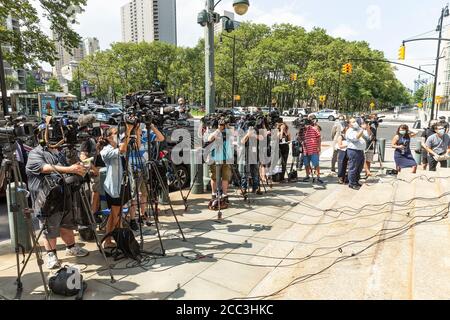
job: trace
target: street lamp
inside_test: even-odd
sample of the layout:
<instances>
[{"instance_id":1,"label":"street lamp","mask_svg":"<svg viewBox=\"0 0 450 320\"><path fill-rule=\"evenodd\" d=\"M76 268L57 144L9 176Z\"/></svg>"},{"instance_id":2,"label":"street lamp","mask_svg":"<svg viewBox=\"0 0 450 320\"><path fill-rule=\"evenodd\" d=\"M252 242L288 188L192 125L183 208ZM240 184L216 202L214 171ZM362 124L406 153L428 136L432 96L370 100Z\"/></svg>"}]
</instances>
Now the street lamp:
<instances>
[{"instance_id":1,"label":"street lamp","mask_svg":"<svg viewBox=\"0 0 450 320\"><path fill-rule=\"evenodd\" d=\"M214 25L218 23L224 18L228 20L230 19L227 17L223 17L213 11L222 0L215 1L213 0L206 0L206 8L198 14L197 21L198 24L205 28L205 94L206 110L207 114L214 113L215 111L215 77L214 54ZM235 12L239 15L245 14L248 10L249 5L249 0L234 0L233 5ZM227 23L229 27L231 23Z\"/></svg>"},{"instance_id":2,"label":"street lamp","mask_svg":"<svg viewBox=\"0 0 450 320\"><path fill-rule=\"evenodd\" d=\"M242 15L246 14L250 5L248 0L235 0L233 3L234 11L235 9L236 14L241 15Z\"/></svg>"}]
</instances>

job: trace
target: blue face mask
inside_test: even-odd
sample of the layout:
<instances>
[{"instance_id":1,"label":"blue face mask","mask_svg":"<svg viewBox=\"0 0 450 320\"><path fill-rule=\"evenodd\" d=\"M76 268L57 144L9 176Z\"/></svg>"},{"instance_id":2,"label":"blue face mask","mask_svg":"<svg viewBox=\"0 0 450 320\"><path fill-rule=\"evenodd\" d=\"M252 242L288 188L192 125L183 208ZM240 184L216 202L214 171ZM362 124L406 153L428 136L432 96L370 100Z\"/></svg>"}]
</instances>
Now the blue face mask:
<instances>
[{"instance_id":1,"label":"blue face mask","mask_svg":"<svg viewBox=\"0 0 450 320\"><path fill-rule=\"evenodd\" d=\"M445 129L441 129L437 132L441 135L444 135L445 133Z\"/></svg>"}]
</instances>

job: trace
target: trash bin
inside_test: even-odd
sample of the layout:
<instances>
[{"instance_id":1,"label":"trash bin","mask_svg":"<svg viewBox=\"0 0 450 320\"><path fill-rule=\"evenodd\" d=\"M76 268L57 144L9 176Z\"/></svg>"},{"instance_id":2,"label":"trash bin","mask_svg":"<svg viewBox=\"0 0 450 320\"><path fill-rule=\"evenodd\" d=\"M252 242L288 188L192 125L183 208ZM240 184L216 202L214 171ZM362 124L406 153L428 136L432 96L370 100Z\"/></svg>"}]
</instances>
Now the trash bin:
<instances>
[{"instance_id":1,"label":"trash bin","mask_svg":"<svg viewBox=\"0 0 450 320\"><path fill-rule=\"evenodd\" d=\"M31 239L26 219L25 219L23 210L28 207L28 203L25 192L20 191L16 193L15 183L11 183L7 188L6 192L7 196L8 217L10 230L11 244L14 251L16 247L15 240L14 215L16 216L17 226L17 235L18 243L23 246L25 251L28 252L32 249ZM17 212L11 212L11 204L17 205ZM26 186L23 182L21 185L21 189L25 189Z\"/></svg>"},{"instance_id":2,"label":"trash bin","mask_svg":"<svg viewBox=\"0 0 450 320\"><path fill-rule=\"evenodd\" d=\"M386 143L386 139L382 138L378 139L379 146L379 150L381 162L385 162L385 155Z\"/></svg>"},{"instance_id":3,"label":"trash bin","mask_svg":"<svg viewBox=\"0 0 450 320\"><path fill-rule=\"evenodd\" d=\"M192 193L197 195L200 194L204 194L203 177L202 152L202 149L194 149L196 150L191 150L191 159L190 157L191 164L190 173L191 177Z\"/></svg>"}]
</instances>

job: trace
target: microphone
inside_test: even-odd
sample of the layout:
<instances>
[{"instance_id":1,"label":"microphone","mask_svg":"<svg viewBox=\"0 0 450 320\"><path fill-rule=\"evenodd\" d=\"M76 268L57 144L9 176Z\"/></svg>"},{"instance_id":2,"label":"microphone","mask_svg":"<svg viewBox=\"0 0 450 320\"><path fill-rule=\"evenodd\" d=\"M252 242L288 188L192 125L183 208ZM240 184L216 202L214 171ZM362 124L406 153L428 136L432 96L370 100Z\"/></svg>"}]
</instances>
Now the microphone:
<instances>
[{"instance_id":1,"label":"microphone","mask_svg":"<svg viewBox=\"0 0 450 320\"><path fill-rule=\"evenodd\" d=\"M96 117L93 115L81 115L78 119L77 121L80 127L86 127L93 124L93 123L97 121Z\"/></svg>"}]
</instances>

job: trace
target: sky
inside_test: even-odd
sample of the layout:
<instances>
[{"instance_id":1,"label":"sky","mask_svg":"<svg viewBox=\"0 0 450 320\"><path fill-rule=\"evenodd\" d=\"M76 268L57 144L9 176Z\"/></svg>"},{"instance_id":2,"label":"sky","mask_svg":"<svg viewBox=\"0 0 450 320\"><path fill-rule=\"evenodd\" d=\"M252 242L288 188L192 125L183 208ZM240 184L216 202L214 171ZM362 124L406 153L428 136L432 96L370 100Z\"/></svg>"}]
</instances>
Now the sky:
<instances>
[{"instance_id":1,"label":"sky","mask_svg":"<svg viewBox=\"0 0 450 320\"><path fill-rule=\"evenodd\" d=\"M438 36L435 31L442 8L446 5L446 1L440 0L373 0L369 1L361 0L308 0L250 0L250 7L248 13L236 20L268 24L281 23L289 23L301 26L310 31L314 26L326 29L329 34L349 40L363 40L368 42L372 48L383 51L387 59L397 61L399 47L404 39L409 39L424 34L428 36ZM130 1L124 0L88 0L85 12L77 17L79 24L74 26L82 37L98 37L102 49L108 48L111 43L121 41L120 7ZM194 46L204 34L204 29L197 24L197 14L205 7L205 0L177 0L177 14L178 46ZM407 43L406 55L407 59L403 63L415 66L434 64L437 47L437 41ZM420 72L398 66L397 77L408 87L413 89L415 80ZM222 14L224 10L232 11L232 0L224 0L217 6L216 11ZM423 68L434 73L434 66L424 66ZM450 18L446 18L443 25L450 25Z\"/></svg>"}]
</instances>

